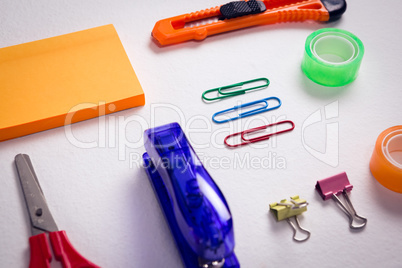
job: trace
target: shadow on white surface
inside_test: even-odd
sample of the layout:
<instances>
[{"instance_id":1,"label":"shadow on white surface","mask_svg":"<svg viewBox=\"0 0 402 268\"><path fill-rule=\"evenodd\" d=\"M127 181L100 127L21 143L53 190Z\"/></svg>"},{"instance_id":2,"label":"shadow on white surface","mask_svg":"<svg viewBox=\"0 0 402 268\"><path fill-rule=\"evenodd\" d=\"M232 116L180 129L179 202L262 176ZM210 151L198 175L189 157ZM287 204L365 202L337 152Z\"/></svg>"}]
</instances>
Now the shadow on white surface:
<instances>
[{"instance_id":1,"label":"shadow on white surface","mask_svg":"<svg viewBox=\"0 0 402 268\"><path fill-rule=\"evenodd\" d=\"M350 90L351 84L345 86L337 87L328 87L320 85L312 81L305 75L300 66L299 77L300 85L305 92L311 96L322 99L328 99L334 97L339 96L345 93L349 90Z\"/></svg>"},{"instance_id":2,"label":"shadow on white surface","mask_svg":"<svg viewBox=\"0 0 402 268\"><path fill-rule=\"evenodd\" d=\"M156 197L144 170L140 170L132 177L136 182L132 184L133 188L127 189L132 197L132 205L130 226L133 228L129 233L135 236L129 240L134 240L132 250L140 250L134 255L143 257L130 260L131 267L181 267L182 265L180 257L162 211L157 201ZM129 243L127 246L130 247Z\"/></svg>"},{"instance_id":3,"label":"shadow on white surface","mask_svg":"<svg viewBox=\"0 0 402 268\"><path fill-rule=\"evenodd\" d=\"M389 214L398 217L402 216L402 205L401 207L402 199L402 194L397 193L390 190L380 184L374 177L370 172L370 178L367 178L370 185L371 191L373 194L372 198L379 201L375 203L382 208L380 209L387 210L387 214Z\"/></svg>"}]
</instances>

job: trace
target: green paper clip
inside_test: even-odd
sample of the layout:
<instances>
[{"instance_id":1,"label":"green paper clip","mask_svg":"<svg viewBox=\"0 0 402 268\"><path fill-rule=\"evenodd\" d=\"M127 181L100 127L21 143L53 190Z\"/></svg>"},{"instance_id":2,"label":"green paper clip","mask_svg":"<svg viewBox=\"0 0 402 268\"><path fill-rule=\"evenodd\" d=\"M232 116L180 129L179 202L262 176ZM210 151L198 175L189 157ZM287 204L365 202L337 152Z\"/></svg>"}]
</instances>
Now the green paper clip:
<instances>
[{"instance_id":1,"label":"green paper clip","mask_svg":"<svg viewBox=\"0 0 402 268\"><path fill-rule=\"evenodd\" d=\"M290 197L290 201L283 199L278 203L274 203L270 204L270 209L273 213L278 221L281 221L286 219L292 228L294 233L293 238L295 241L300 242L306 241L310 236L311 233L307 230L301 227L297 216L308 210L307 209L308 204L306 200L298 198L300 196L294 196ZM307 237L303 239L296 238L297 229L294 224L290 220L291 217L294 217L298 227L302 232L306 233Z\"/></svg>"},{"instance_id":2,"label":"green paper clip","mask_svg":"<svg viewBox=\"0 0 402 268\"><path fill-rule=\"evenodd\" d=\"M251 80L250 80L229 85L212 89L206 91L202 93L202 98L207 101L212 101L226 98L241 95L246 93L247 91L259 89L267 87L270 83L269 79L265 78L259 78ZM262 85L252 87L244 89L242 88L238 90L226 92L229 90L238 87L243 87L244 85L256 82L260 82L258 81L262 81L266 82ZM204 95L217 91L218 92L218 96L213 98L209 98Z\"/></svg>"}]
</instances>

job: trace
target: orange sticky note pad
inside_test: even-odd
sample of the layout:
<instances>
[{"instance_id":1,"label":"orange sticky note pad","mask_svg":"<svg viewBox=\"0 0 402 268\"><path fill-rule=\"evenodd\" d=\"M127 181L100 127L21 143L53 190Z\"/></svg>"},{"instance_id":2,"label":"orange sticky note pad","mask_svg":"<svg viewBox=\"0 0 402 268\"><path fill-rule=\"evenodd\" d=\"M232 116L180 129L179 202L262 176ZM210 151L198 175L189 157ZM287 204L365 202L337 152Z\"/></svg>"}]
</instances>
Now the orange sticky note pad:
<instances>
[{"instance_id":1,"label":"orange sticky note pad","mask_svg":"<svg viewBox=\"0 0 402 268\"><path fill-rule=\"evenodd\" d=\"M0 49L0 141L6 140L84 120L145 104L145 98L144 93L113 25L107 25L82 31Z\"/></svg>"}]
</instances>

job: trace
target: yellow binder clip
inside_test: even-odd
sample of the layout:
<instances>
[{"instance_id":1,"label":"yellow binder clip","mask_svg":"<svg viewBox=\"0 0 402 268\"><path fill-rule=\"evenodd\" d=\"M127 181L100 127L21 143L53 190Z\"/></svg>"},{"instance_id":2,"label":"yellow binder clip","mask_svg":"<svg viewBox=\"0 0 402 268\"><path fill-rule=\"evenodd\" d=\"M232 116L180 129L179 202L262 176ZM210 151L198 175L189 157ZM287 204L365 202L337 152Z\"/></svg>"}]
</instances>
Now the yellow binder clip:
<instances>
[{"instance_id":1,"label":"yellow binder clip","mask_svg":"<svg viewBox=\"0 0 402 268\"><path fill-rule=\"evenodd\" d=\"M307 211L307 205L308 205L307 201L299 198L299 196L290 197L290 201L286 200L287 199L282 200L278 203L274 203L270 204L270 209L273 213L278 221L282 221L282 220L286 219L288 223L289 223L293 230L293 239L298 242L302 242L309 239L311 233L307 230L300 226L300 223L297 217L299 215L306 211ZM308 236L303 239L296 238L297 229L293 222L289 218L294 217L297 225L299 229Z\"/></svg>"}]
</instances>

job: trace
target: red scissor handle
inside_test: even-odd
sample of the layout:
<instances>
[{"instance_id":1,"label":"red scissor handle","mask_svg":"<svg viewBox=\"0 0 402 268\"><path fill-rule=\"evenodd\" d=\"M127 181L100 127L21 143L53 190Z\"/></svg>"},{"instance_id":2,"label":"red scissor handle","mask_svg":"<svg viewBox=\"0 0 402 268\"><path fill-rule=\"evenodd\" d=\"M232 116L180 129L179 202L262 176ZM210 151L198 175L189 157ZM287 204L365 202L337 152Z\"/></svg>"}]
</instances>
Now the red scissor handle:
<instances>
[{"instance_id":1,"label":"red scissor handle","mask_svg":"<svg viewBox=\"0 0 402 268\"><path fill-rule=\"evenodd\" d=\"M50 268L50 263L52 259L52 257L49 244L45 233L41 233L43 234L36 235L29 238L30 250L30 259L29 268Z\"/></svg>"},{"instance_id":2,"label":"red scissor handle","mask_svg":"<svg viewBox=\"0 0 402 268\"><path fill-rule=\"evenodd\" d=\"M55 257L59 261L61 262L63 268L101 268L86 259L73 247L68 238L65 231L58 231L56 232L50 232L49 235ZM46 234L42 233L43 234L36 235L29 238L30 250L30 261L29 268L50 268L52 257L48 240Z\"/></svg>"},{"instance_id":3,"label":"red scissor handle","mask_svg":"<svg viewBox=\"0 0 402 268\"><path fill-rule=\"evenodd\" d=\"M49 235L52 245L54 253L56 259L62 263L63 268L101 268L98 266L86 259L73 247L68 238L65 231L58 231L49 233Z\"/></svg>"}]
</instances>

